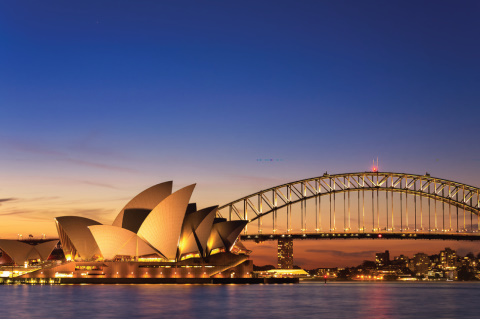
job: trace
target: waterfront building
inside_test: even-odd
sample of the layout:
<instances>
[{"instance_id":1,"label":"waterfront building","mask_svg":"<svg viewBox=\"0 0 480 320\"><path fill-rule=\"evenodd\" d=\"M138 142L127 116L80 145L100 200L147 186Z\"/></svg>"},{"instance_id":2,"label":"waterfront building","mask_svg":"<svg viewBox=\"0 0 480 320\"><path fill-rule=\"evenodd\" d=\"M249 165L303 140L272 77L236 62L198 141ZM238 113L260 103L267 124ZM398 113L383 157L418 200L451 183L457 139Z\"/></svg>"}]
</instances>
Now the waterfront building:
<instances>
[{"instance_id":1,"label":"waterfront building","mask_svg":"<svg viewBox=\"0 0 480 320\"><path fill-rule=\"evenodd\" d=\"M375 257L375 261L377 268L379 267L383 267L389 265L390 260L389 257L389 251L387 250L383 253L376 253Z\"/></svg>"},{"instance_id":2,"label":"waterfront building","mask_svg":"<svg viewBox=\"0 0 480 320\"><path fill-rule=\"evenodd\" d=\"M306 278L311 277L309 273L302 269L270 269L272 270L254 272L254 274L258 277L263 278L267 277L268 278Z\"/></svg>"},{"instance_id":3,"label":"waterfront building","mask_svg":"<svg viewBox=\"0 0 480 320\"><path fill-rule=\"evenodd\" d=\"M25 278L163 278L250 277L253 270L253 263L248 258L250 251L242 244L238 242L238 237L248 221L229 221L216 217L217 206L197 210L196 203L189 203L195 184L183 188L172 193L172 180L148 188L129 201L119 213L111 225L104 225L94 220L82 217L72 216L56 217L55 222L65 259L54 264L42 263L57 244L59 240L47 242L33 246L14 240L0 240L0 248L9 255L14 264L18 265L36 258L39 263L35 270L22 275Z\"/></svg>"},{"instance_id":4,"label":"waterfront building","mask_svg":"<svg viewBox=\"0 0 480 320\"><path fill-rule=\"evenodd\" d=\"M434 254L429 256L430 260L430 267L434 269L436 269L440 268L441 263L440 260L440 255L438 254Z\"/></svg>"},{"instance_id":5,"label":"waterfront building","mask_svg":"<svg viewBox=\"0 0 480 320\"><path fill-rule=\"evenodd\" d=\"M324 277L326 276L328 278L336 278L338 273L338 268L317 268L316 271L315 275L318 277Z\"/></svg>"},{"instance_id":6,"label":"waterfront building","mask_svg":"<svg viewBox=\"0 0 480 320\"><path fill-rule=\"evenodd\" d=\"M428 255L424 253L418 253L414 255L412 263L412 267L413 267L412 271L418 276L420 276L426 274L430 267L430 259Z\"/></svg>"},{"instance_id":7,"label":"waterfront building","mask_svg":"<svg viewBox=\"0 0 480 320\"><path fill-rule=\"evenodd\" d=\"M410 260L408 257L402 254L402 255L394 257L394 259L389 263L393 266L398 270L403 270L409 268L410 264L409 262Z\"/></svg>"},{"instance_id":8,"label":"waterfront building","mask_svg":"<svg viewBox=\"0 0 480 320\"><path fill-rule=\"evenodd\" d=\"M278 269L293 269L293 239L288 239L282 238L278 240Z\"/></svg>"},{"instance_id":9,"label":"waterfront building","mask_svg":"<svg viewBox=\"0 0 480 320\"><path fill-rule=\"evenodd\" d=\"M477 259L471 253L469 254L468 254L464 257L459 262L462 266L466 267L471 270L473 270L476 268L477 264Z\"/></svg>"},{"instance_id":10,"label":"waterfront building","mask_svg":"<svg viewBox=\"0 0 480 320\"><path fill-rule=\"evenodd\" d=\"M452 270L456 269L457 265L457 256L456 251L455 251L450 248L446 248L440 252L440 263L441 267L445 270Z\"/></svg>"}]
</instances>

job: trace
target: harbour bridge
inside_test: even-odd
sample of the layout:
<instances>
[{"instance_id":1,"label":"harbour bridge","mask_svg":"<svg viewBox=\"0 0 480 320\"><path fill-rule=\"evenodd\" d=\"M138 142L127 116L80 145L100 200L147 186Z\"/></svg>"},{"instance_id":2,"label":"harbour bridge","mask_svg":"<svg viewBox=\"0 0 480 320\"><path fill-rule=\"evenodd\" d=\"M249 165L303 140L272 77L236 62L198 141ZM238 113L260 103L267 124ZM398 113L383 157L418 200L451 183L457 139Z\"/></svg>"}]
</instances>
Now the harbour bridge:
<instances>
[{"instance_id":1,"label":"harbour bridge","mask_svg":"<svg viewBox=\"0 0 480 320\"><path fill-rule=\"evenodd\" d=\"M373 171L367 172L336 174L325 174L321 176L287 183L257 192L233 201L218 208L217 216L229 220L249 220L241 236L241 240L263 241L285 239L428 239L455 240L480 240L480 188L445 179L432 177L427 173L423 175Z\"/></svg>"}]
</instances>

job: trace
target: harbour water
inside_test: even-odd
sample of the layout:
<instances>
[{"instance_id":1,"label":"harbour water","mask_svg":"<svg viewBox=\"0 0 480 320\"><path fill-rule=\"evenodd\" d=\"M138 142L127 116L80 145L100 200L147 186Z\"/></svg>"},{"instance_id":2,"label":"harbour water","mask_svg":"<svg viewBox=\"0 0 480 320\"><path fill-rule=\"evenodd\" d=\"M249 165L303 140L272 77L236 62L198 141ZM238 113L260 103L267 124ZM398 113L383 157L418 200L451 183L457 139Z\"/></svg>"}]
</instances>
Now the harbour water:
<instances>
[{"instance_id":1,"label":"harbour water","mask_svg":"<svg viewBox=\"0 0 480 320\"><path fill-rule=\"evenodd\" d=\"M0 285L1 318L480 318L480 283L472 282L403 283L393 282L370 283L360 282L303 282L299 284L254 285L93 285Z\"/></svg>"}]
</instances>

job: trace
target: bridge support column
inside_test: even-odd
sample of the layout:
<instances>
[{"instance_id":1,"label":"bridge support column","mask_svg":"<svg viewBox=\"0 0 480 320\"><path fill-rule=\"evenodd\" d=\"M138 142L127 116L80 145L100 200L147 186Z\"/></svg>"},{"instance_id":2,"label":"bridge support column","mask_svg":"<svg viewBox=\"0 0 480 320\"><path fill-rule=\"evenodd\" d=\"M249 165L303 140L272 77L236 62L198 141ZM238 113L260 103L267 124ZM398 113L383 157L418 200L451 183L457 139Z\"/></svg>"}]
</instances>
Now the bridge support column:
<instances>
[{"instance_id":1,"label":"bridge support column","mask_svg":"<svg viewBox=\"0 0 480 320\"><path fill-rule=\"evenodd\" d=\"M278 239L278 263L277 267L280 269L293 269L293 239L289 238L282 238Z\"/></svg>"}]
</instances>

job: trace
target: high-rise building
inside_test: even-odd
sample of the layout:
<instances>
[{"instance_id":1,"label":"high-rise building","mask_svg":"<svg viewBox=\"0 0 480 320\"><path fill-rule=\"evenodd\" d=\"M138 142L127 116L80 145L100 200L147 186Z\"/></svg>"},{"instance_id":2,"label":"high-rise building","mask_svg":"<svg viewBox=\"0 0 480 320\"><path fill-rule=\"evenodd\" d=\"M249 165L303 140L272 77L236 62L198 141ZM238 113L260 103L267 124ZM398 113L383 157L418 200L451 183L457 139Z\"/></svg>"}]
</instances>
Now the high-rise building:
<instances>
[{"instance_id":1,"label":"high-rise building","mask_svg":"<svg viewBox=\"0 0 480 320\"><path fill-rule=\"evenodd\" d=\"M412 266L414 271L416 275L422 275L426 274L430 267L430 259L428 255L424 253L418 253L414 255L413 260Z\"/></svg>"},{"instance_id":2,"label":"high-rise building","mask_svg":"<svg viewBox=\"0 0 480 320\"><path fill-rule=\"evenodd\" d=\"M387 250L383 253L376 253L376 266L378 267L382 267L388 265L390 260L389 257L389 251Z\"/></svg>"},{"instance_id":3,"label":"high-rise building","mask_svg":"<svg viewBox=\"0 0 480 320\"><path fill-rule=\"evenodd\" d=\"M293 269L293 239L279 239L278 242L278 268L281 269Z\"/></svg>"},{"instance_id":4,"label":"high-rise building","mask_svg":"<svg viewBox=\"0 0 480 320\"><path fill-rule=\"evenodd\" d=\"M400 269L408 268L409 266L409 258L406 256L402 254L402 255L394 257L394 259L389 263L395 267L395 268Z\"/></svg>"},{"instance_id":5,"label":"high-rise building","mask_svg":"<svg viewBox=\"0 0 480 320\"><path fill-rule=\"evenodd\" d=\"M440 254L440 264L443 268L445 270L450 270L455 268L457 263L457 256L455 251L450 248L445 248L445 250L441 251Z\"/></svg>"}]
</instances>

